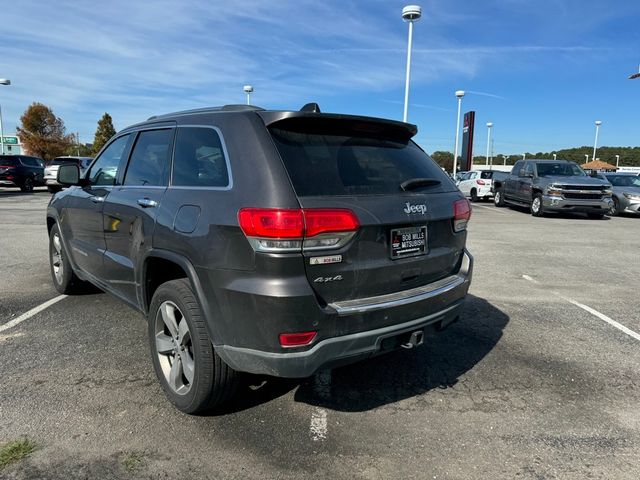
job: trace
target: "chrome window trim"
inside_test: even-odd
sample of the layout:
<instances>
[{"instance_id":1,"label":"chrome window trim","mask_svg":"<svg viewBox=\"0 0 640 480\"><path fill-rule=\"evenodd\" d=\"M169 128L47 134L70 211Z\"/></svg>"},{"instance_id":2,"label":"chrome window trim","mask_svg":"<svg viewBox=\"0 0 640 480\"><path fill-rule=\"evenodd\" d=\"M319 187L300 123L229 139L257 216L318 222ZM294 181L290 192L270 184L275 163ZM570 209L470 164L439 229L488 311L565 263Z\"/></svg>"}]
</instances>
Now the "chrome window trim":
<instances>
[{"instance_id":1,"label":"chrome window trim","mask_svg":"<svg viewBox=\"0 0 640 480\"><path fill-rule=\"evenodd\" d=\"M185 124L183 125L177 125L175 129L186 128L204 128L213 129L219 137L227 169L228 178L228 182L226 186L199 186L177 185L173 185L173 176L175 156L175 151L178 139L178 131L176 134L172 156L169 184L168 189L187 190L204 190L227 191L231 190L233 187L233 176L230 163L229 156L224 137L221 130L218 127L210 125Z\"/></svg>"}]
</instances>

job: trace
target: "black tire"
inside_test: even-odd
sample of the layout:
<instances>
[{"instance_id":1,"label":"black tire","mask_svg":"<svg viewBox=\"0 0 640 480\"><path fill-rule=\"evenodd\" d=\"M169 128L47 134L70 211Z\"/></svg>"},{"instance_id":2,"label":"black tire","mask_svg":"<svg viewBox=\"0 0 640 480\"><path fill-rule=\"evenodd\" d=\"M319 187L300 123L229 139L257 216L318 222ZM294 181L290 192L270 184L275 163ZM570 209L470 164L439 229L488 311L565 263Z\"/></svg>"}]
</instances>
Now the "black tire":
<instances>
[{"instance_id":1,"label":"black tire","mask_svg":"<svg viewBox=\"0 0 640 480\"><path fill-rule=\"evenodd\" d=\"M65 248L60 236L58 225L56 223L52 228L49 235L49 257L51 274L55 289L62 294L72 294L77 292L84 284L74 273Z\"/></svg>"},{"instance_id":2,"label":"black tire","mask_svg":"<svg viewBox=\"0 0 640 480\"><path fill-rule=\"evenodd\" d=\"M471 202L477 202L478 200L477 190L474 188L473 190L472 188L470 192Z\"/></svg>"},{"instance_id":3,"label":"black tire","mask_svg":"<svg viewBox=\"0 0 640 480\"><path fill-rule=\"evenodd\" d=\"M608 214L610 216L617 216L619 213L619 202L617 198L616 197L612 197L613 203L611 208L609 209Z\"/></svg>"},{"instance_id":4,"label":"black tire","mask_svg":"<svg viewBox=\"0 0 640 480\"><path fill-rule=\"evenodd\" d=\"M494 199L494 205L497 207L504 207L505 205L504 199L503 192L502 188L499 188L495 190Z\"/></svg>"},{"instance_id":5,"label":"black tire","mask_svg":"<svg viewBox=\"0 0 640 480\"><path fill-rule=\"evenodd\" d=\"M206 329L204 316L187 279L179 279L163 283L155 292L149 309L148 322L150 349L155 372L167 398L177 409L188 414L196 414L208 411L223 404L233 397L238 385L239 374L228 366L216 353ZM172 315L177 335L173 335L168 325L164 320L161 308L175 308ZM159 353L159 345L167 345L167 340L172 342L173 350ZM175 383L181 382L179 389L169 383L172 378L180 378ZM188 357L190 364L190 376L185 368ZM172 377L174 366L179 373ZM189 336L187 343L183 344L187 335ZM180 330L184 333L180 340ZM186 321L186 330L182 323Z\"/></svg>"},{"instance_id":6,"label":"black tire","mask_svg":"<svg viewBox=\"0 0 640 480\"><path fill-rule=\"evenodd\" d=\"M29 193L33 192L34 188L33 178L27 177L24 181L22 185L20 186L20 190L23 192Z\"/></svg>"},{"instance_id":7,"label":"black tire","mask_svg":"<svg viewBox=\"0 0 640 480\"><path fill-rule=\"evenodd\" d=\"M540 217L544 216L544 211L542 201L542 195L539 193L535 193L532 199L531 208L530 206L531 214L536 217Z\"/></svg>"},{"instance_id":8,"label":"black tire","mask_svg":"<svg viewBox=\"0 0 640 480\"><path fill-rule=\"evenodd\" d=\"M604 218L605 214L601 213L588 213L587 215L589 219L598 220L600 220Z\"/></svg>"},{"instance_id":9,"label":"black tire","mask_svg":"<svg viewBox=\"0 0 640 480\"><path fill-rule=\"evenodd\" d=\"M59 186L54 186L48 185L50 186L47 186L48 191L53 194L57 193L57 192L61 191L62 188Z\"/></svg>"}]
</instances>

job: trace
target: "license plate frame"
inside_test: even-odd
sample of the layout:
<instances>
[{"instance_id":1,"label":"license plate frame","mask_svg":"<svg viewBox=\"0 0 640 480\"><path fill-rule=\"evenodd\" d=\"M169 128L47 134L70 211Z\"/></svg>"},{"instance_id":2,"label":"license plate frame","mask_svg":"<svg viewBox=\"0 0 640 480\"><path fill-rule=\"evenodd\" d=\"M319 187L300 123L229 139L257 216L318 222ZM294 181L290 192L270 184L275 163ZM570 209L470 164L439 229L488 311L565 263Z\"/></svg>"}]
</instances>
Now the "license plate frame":
<instances>
[{"instance_id":1,"label":"license plate frame","mask_svg":"<svg viewBox=\"0 0 640 480\"><path fill-rule=\"evenodd\" d=\"M390 258L394 260L411 257L420 256L424 255L428 253L428 232L427 225L421 225L408 227L396 228L390 230Z\"/></svg>"}]
</instances>

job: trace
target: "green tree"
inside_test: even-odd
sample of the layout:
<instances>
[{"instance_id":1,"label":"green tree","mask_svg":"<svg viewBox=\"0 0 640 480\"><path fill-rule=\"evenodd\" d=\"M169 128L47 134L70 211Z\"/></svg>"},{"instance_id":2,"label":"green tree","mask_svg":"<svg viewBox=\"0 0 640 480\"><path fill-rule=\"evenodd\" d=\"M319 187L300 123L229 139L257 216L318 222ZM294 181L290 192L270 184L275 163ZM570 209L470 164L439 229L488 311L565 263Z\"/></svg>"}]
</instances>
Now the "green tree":
<instances>
[{"instance_id":1,"label":"green tree","mask_svg":"<svg viewBox=\"0 0 640 480\"><path fill-rule=\"evenodd\" d=\"M98 122L93 144L93 155L97 154L108 141L111 137L115 135L116 131L113 125L112 117L108 113L104 113L102 117Z\"/></svg>"},{"instance_id":2,"label":"green tree","mask_svg":"<svg viewBox=\"0 0 640 480\"><path fill-rule=\"evenodd\" d=\"M64 151L65 155L74 156L81 156L88 157L93 155L93 150L91 144L78 143L78 137L75 135L73 135L73 143Z\"/></svg>"},{"instance_id":3,"label":"green tree","mask_svg":"<svg viewBox=\"0 0 640 480\"><path fill-rule=\"evenodd\" d=\"M432 159L447 171L452 171L453 167L453 155L451 152L443 151L436 151L431 154Z\"/></svg>"},{"instance_id":4,"label":"green tree","mask_svg":"<svg viewBox=\"0 0 640 480\"><path fill-rule=\"evenodd\" d=\"M57 156L62 155L73 142L75 136L66 134L66 130L62 119L56 116L50 108L43 104L34 101L26 110L20 118L21 125L16 129L21 142L29 153L42 158L45 160L50 160Z\"/></svg>"}]
</instances>

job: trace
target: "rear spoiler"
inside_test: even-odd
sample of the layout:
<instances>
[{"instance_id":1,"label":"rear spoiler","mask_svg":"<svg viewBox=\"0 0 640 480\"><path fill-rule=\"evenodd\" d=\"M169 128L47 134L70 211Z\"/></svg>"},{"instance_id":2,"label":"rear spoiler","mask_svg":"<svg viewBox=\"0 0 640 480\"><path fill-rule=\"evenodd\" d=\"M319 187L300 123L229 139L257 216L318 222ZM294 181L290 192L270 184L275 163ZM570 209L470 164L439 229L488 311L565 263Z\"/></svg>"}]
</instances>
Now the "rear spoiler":
<instances>
[{"instance_id":1,"label":"rear spoiler","mask_svg":"<svg viewBox=\"0 0 640 480\"><path fill-rule=\"evenodd\" d=\"M380 137L408 140L417 134L418 129L416 125L393 120L371 117L303 111L256 111L267 127L275 127L298 131L306 131L310 130L330 133L333 132L337 133L346 131L358 134L370 134Z\"/></svg>"}]
</instances>

